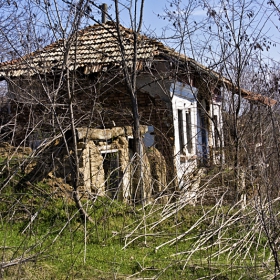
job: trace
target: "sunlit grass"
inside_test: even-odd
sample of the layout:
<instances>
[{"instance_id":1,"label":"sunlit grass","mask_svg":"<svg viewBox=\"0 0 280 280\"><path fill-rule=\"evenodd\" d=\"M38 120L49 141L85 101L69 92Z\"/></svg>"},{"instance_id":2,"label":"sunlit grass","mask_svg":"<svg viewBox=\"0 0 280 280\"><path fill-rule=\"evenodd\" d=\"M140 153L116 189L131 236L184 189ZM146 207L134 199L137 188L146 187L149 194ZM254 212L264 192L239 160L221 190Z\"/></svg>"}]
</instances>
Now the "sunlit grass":
<instances>
[{"instance_id":1,"label":"sunlit grass","mask_svg":"<svg viewBox=\"0 0 280 280\"><path fill-rule=\"evenodd\" d=\"M103 198L92 201L83 201L95 223L81 221L74 204L70 199L47 196L39 190L45 187L41 184L37 189L29 190L24 194L18 194L6 205L2 206L3 213L0 233L2 262L6 263L17 258L33 257L30 261L18 265L5 268L3 274L8 279L17 279L18 275L27 279L125 279L133 274L135 278L160 279L198 279L202 277L206 279L264 279L266 272L263 266L263 255L267 253L267 248L259 246L257 250L250 248L245 258L233 256L235 251L216 254L222 248L234 244L236 240L243 238L244 233L242 220L226 231L218 243L216 238L208 239L202 247L196 246L204 237L207 232L216 230L212 220L205 219L187 235L168 245L155 249L160 245L183 234L202 216L206 209L201 206L186 206L177 213L176 217L172 216L155 227L150 227L160 218L162 205L150 206L144 208L134 209L129 205ZM232 215L226 207L220 210L219 214ZM153 215L148 215L151 210L155 211ZM147 218L143 223L144 211Z\"/></svg>"}]
</instances>

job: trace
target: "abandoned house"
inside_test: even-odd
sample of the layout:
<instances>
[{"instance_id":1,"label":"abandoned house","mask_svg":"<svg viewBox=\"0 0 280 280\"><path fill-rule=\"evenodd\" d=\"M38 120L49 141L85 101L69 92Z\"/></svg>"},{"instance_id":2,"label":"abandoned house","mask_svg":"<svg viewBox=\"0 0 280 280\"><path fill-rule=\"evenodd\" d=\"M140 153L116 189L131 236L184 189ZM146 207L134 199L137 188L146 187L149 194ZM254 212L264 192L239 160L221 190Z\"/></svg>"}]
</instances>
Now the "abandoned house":
<instances>
[{"instance_id":1,"label":"abandoned house","mask_svg":"<svg viewBox=\"0 0 280 280\"><path fill-rule=\"evenodd\" d=\"M233 91L231 83L217 73L209 70L192 59L177 53L160 42L142 35L137 36L137 60L134 64L134 34L132 30L119 26L112 22L90 26L74 34L67 40L60 40L42 49L18 59L0 64L0 80L6 80L8 86L9 108L7 115L11 117L2 133L13 136L13 143L30 145L35 149L51 136L64 134L67 139L71 139L71 122L74 116L74 122L79 151L81 179L80 185L87 191L127 199L130 195L132 168L129 163L133 155L131 147L133 140L132 126L133 122L131 99L127 87L124 66L131 74L134 66L137 73L137 97L143 147L143 155L141 159L145 167L144 175L145 197L148 198L164 190L168 183L175 179L177 185L183 188L187 174L200 164L211 163L218 163L223 160L223 127L221 90L224 88ZM51 157L56 159L56 168L50 168L54 175L67 179L68 170L65 158L66 154L61 147L57 147ZM264 96L242 90L241 94L244 98L270 105L272 101Z\"/></svg>"}]
</instances>

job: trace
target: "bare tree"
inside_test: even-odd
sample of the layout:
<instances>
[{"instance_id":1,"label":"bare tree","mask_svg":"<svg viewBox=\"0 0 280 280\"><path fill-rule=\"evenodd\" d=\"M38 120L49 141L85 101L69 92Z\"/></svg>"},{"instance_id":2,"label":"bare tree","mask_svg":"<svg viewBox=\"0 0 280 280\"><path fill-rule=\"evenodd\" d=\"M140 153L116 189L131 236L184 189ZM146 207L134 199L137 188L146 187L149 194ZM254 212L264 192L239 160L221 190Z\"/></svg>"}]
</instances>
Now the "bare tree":
<instances>
[{"instance_id":1,"label":"bare tree","mask_svg":"<svg viewBox=\"0 0 280 280\"><path fill-rule=\"evenodd\" d=\"M183 189L170 195L165 205L155 205L161 198L156 199L154 207L144 207L144 171L140 127L141 122L138 100L142 90L137 83L139 60L138 50L143 38L140 34L143 23L143 13L144 1L114 1L115 14L103 10L96 1L81 0L77 1L26 1L29 21L26 27L26 32L33 35L34 41L30 41L22 29L23 46L14 46L11 34L1 28L1 35L9 48L15 50L14 56L20 57L19 61L26 62L27 68L32 75L18 75L7 79L10 84L9 94L15 93L12 109L16 117L8 122L14 126L10 133L17 148L11 148L12 152L26 144L31 137L43 141L37 150L24 157L11 172L7 164L1 167L7 178L1 186L1 190L14 183L18 197L14 203L18 205L24 192L19 188L40 180L42 175L53 176L51 169L56 164L55 173L62 169L64 179L55 185L71 182L70 192L85 227L88 220L92 221L91 208L99 194L80 193L79 186L82 176L80 168L82 143L78 143L79 126L87 127L84 142L92 126L106 127L110 111L103 107L109 91L114 93L121 87L129 97L130 103L128 112L120 112L133 122L133 143L135 178L131 199L133 204L142 203L143 212L139 221L126 227L124 249L143 237L146 245L147 236L161 236L160 225L168 221L175 228L172 237L166 237L165 242L154 247L156 252L165 246L171 246L183 241L193 241L187 251L176 253L185 268L197 252L209 252L207 260L210 267L212 260L222 256L230 262L227 268L232 269L235 264L249 256L252 263L256 261L253 248L262 254L264 263L274 260L274 271L271 275L276 278L279 273L279 258L278 253L279 231L278 185L279 161L278 135L279 117L273 108L250 102L244 98L246 90L275 98L279 91L273 85L278 83L277 70L273 80L267 73L268 69L261 60L266 47L270 45L264 33L266 21L259 21L264 6L255 6L252 1L221 1L215 6L206 1L193 1L182 8L182 1L171 1L173 9L165 11L172 24L171 28L175 35L169 37L171 46L178 46L178 52L169 60L173 72L167 76L152 73L151 69L145 69L151 76L152 82L162 82L171 79L193 85L194 80L205 100L210 102L209 93L216 95L219 88L224 95L224 139L208 108L210 104L198 104L208 126L214 124L218 133L217 140L221 154L226 153L217 168L207 161L204 176L189 175L190 184L199 185L193 197ZM107 66L89 74L91 79L84 79L85 73L78 70L78 52L80 29L88 22L99 22L96 17L101 11L114 21L110 25L100 24L100 32L111 32L116 40L121 59L107 72ZM180 211L195 201L202 201L202 215L186 230L179 232L179 219ZM121 7L130 14L132 55L126 48L126 41L121 24ZM60 50L59 61L48 58L48 48L42 50L41 34L45 34L48 42L56 41L53 46ZM22 203L23 212L31 218L22 232L27 232L40 214L45 204L39 206L34 213ZM35 259L44 252L44 248L38 254L23 258L16 258L11 262L2 262L2 268ZM31 58L23 55L39 48L37 69ZM78 213L74 213L60 229L53 243ZM35 163L38 168L28 176L22 175L21 170L27 170ZM199 8L204 11L205 16L201 21L192 14ZM34 8L41 13L42 24L37 25L38 17L32 16ZM230 235L234 228L240 228L237 240ZM65 162L59 162L58 153L65 150ZM188 56L207 64L208 68L193 62ZM46 150L51 147L50 157L46 157ZM165 90L166 97L170 98L169 88ZM47 195L44 204L53 198ZM168 189L175 179L164 186ZM268 246L271 254L266 259ZM245 194L250 198L246 205ZM41 189L34 183L36 191ZM156 276L164 273L168 266ZM22 176L19 181L12 179ZM88 237L85 232L85 245ZM161 137L171 138L166 134ZM262 242L263 235L267 239Z\"/></svg>"},{"instance_id":2,"label":"bare tree","mask_svg":"<svg viewBox=\"0 0 280 280\"><path fill-rule=\"evenodd\" d=\"M137 203L144 200L143 189L143 183L141 182L143 174L143 167L141 163L141 160L143 156L142 147L140 136L140 121L138 108L137 93L137 53L139 41L138 36L141 29L143 20L143 16L144 0L141 0L139 16L138 14L137 1L131 1L130 3L129 12L133 34L133 52L134 50L132 65L129 66L125 58L126 56L125 49L123 43L123 39L121 35L119 26L120 24L119 1L115 0L116 21L116 25L120 47L121 53L123 58L122 61L122 65L127 87L131 98L131 106L133 114L133 127L134 149L136 156L137 175L135 184L132 191L132 199Z\"/></svg>"},{"instance_id":3,"label":"bare tree","mask_svg":"<svg viewBox=\"0 0 280 280\"><path fill-rule=\"evenodd\" d=\"M171 27L176 34L171 41L174 46L177 41L178 50L186 55L191 56L207 65L209 69L214 70L219 76L227 78L221 83L215 84L223 91L224 107L223 121L224 145L221 149L226 153L225 161L219 170L204 178L197 194L204 203L216 202L210 211L205 210L205 216L185 233L157 247L157 249L167 245L174 244L189 234L197 226L207 223L208 217L212 216L214 235L205 234L206 240L210 240L214 236L220 236L232 226L237 225L239 219L255 219L258 230L249 231L255 239L259 234L266 237L266 246L269 246L274 265L273 277L277 278L279 271L279 259L277 248L279 225L276 217L280 214L277 206L279 193L278 186L278 159L278 113L278 106L264 106L245 96L243 90L250 92L260 93L270 98L278 99L278 78L275 87L271 73L272 69L266 59L266 54L274 44L267 32L269 28L268 24L273 14L268 12L266 0L257 4L252 1L219 1L215 4L208 1L201 1L196 8L204 11L204 18L193 17L185 12L190 10L191 4L184 5L181 1L171 1L171 8L167 9L165 15L172 23ZM213 209L230 202L233 208L239 213L233 224L224 222L223 217ZM174 216L179 210L187 204L186 199L183 195L180 203L169 207L169 211L162 211L164 218L157 223ZM192 254L198 250L203 242L201 238L197 238L196 248L182 254L186 254L186 265ZM208 77L201 78L210 92L214 82ZM218 241L221 252L227 252L237 258L238 254L226 249L229 244L224 247ZM240 241L240 248L254 246L246 238ZM216 218L222 223L214 231ZM215 124L214 120L208 115L209 120ZM275 8L275 3L268 3ZM209 213L214 210L214 217ZM156 223L150 227L156 227Z\"/></svg>"}]
</instances>

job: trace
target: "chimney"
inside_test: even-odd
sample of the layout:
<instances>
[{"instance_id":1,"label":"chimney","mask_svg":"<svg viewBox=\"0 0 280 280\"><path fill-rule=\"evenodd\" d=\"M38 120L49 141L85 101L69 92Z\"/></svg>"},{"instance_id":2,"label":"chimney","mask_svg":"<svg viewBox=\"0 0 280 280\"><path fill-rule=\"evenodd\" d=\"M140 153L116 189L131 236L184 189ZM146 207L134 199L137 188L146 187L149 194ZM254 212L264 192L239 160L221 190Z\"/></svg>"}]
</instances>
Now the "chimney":
<instances>
[{"instance_id":1,"label":"chimney","mask_svg":"<svg viewBox=\"0 0 280 280\"><path fill-rule=\"evenodd\" d=\"M102 16L102 22L103 24L106 23L107 19L107 11L108 7L106 3L104 3L99 7L101 8Z\"/></svg>"}]
</instances>

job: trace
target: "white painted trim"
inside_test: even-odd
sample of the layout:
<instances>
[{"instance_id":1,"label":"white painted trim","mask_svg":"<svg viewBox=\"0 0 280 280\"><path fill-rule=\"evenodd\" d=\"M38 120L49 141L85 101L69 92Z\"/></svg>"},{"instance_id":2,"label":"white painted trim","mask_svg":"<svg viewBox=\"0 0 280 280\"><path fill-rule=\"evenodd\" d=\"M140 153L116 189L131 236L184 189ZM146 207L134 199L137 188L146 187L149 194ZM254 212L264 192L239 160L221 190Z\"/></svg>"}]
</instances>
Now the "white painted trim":
<instances>
[{"instance_id":1,"label":"white painted trim","mask_svg":"<svg viewBox=\"0 0 280 280\"><path fill-rule=\"evenodd\" d=\"M118 149L109 149L107 150L100 150L101 154L110 153L115 153L119 151Z\"/></svg>"}]
</instances>

